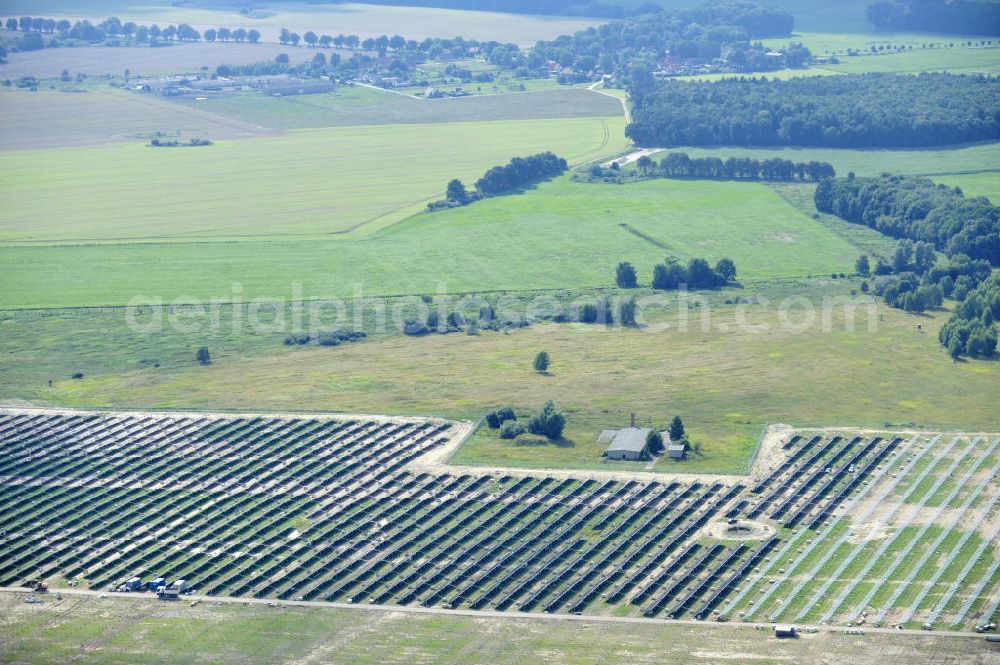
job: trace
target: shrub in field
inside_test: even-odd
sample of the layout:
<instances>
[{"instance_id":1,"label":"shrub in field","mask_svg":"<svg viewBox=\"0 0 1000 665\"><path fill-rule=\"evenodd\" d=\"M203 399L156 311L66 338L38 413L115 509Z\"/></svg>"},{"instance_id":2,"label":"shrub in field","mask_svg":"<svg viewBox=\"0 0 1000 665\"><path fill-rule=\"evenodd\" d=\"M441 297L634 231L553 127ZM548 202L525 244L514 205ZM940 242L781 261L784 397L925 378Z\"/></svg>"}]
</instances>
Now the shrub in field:
<instances>
[{"instance_id":1,"label":"shrub in field","mask_svg":"<svg viewBox=\"0 0 1000 665\"><path fill-rule=\"evenodd\" d=\"M548 439L544 437L534 436L526 434L522 434L514 440L515 445L520 446L536 446L545 445L549 443Z\"/></svg>"},{"instance_id":2,"label":"shrub in field","mask_svg":"<svg viewBox=\"0 0 1000 665\"><path fill-rule=\"evenodd\" d=\"M565 423L565 416L560 412L556 408L552 401L548 401L539 412L530 419L528 426L528 431L534 434L545 436L552 441L561 438Z\"/></svg>"},{"instance_id":3,"label":"shrub in field","mask_svg":"<svg viewBox=\"0 0 1000 665\"><path fill-rule=\"evenodd\" d=\"M507 421L502 424L499 434L501 439L513 439L525 433L526 431L525 427L521 424L515 421Z\"/></svg>"},{"instance_id":4,"label":"shrub in field","mask_svg":"<svg viewBox=\"0 0 1000 665\"><path fill-rule=\"evenodd\" d=\"M196 353L196 359L200 364L205 365L211 364L211 356L208 347L203 346L198 349Z\"/></svg>"},{"instance_id":5,"label":"shrub in field","mask_svg":"<svg viewBox=\"0 0 1000 665\"><path fill-rule=\"evenodd\" d=\"M542 373L546 372L550 364L550 359L548 353L544 351L540 351L536 356L533 363L533 367L537 372Z\"/></svg>"},{"instance_id":6,"label":"shrub in field","mask_svg":"<svg viewBox=\"0 0 1000 665\"><path fill-rule=\"evenodd\" d=\"M488 412L485 417L488 425L492 428L499 428L504 423L508 421L516 421L516 416L513 409L508 406L506 407L501 407Z\"/></svg>"}]
</instances>

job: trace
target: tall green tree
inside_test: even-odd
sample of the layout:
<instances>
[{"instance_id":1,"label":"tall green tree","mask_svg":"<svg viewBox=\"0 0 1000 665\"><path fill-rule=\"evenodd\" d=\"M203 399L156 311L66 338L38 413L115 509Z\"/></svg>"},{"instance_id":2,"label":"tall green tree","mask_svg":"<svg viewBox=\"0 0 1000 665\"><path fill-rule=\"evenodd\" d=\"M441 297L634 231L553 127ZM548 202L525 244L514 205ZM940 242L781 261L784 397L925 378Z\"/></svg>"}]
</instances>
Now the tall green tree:
<instances>
[{"instance_id":1,"label":"tall green tree","mask_svg":"<svg viewBox=\"0 0 1000 665\"><path fill-rule=\"evenodd\" d=\"M672 441L679 441L684 438L685 434L684 426L680 416L675 416L673 419L669 428L669 434Z\"/></svg>"},{"instance_id":2,"label":"tall green tree","mask_svg":"<svg viewBox=\"0 0 1000 665\"><path fill-rule=\"evenodd\" d=\"M550 361L549 354L545 351L540 351L536 356L533 363L533 366L536 371L540 373L546 373L550 365Z\"/></svg>"},{"instance_id":3,"label":"tall green tree","mask_svg":"<svg viewBox=\"0 0 1000 665\"><path fill-rule=\"evenodd\" d=\"M616 269L616 283L619 288L633 288L637 287L637 277L635 268L628 262L620 262Z\"/></svg>"}]
</instances>

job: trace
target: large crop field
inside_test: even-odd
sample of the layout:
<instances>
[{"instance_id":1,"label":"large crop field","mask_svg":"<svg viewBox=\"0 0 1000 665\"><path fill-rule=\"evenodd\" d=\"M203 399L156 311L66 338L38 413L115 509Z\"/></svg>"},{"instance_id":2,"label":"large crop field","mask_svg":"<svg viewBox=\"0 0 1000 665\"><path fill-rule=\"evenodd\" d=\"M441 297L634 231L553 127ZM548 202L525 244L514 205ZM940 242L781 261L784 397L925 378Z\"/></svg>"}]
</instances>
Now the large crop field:
<instances>
[{"instance_id":1,"label":"large crop field","mask_svg":"<svg viewBox=\"0 0 1000 665\"><path fill-rule=\"evenodd\" d=\"M620 150L622 119L580 118L573 119L352 127L295 131L282 136L219 142L203 148L155 149L140 143L109 144L96 147L6 152L0 171L7 203L0 217L0 237L6 241L133 241L177 239L221 240L258 237L322 236L363 227L366 233L419 211L430 200L442 197L445 185L453 176L473 180L490 167L514 157L550 149L575 164Z\"/></svg>"},{"instance_id":2,"label":"large crop field","mask_svg":"<svg viewBox=\"0 0 1000 665\"><path fill-rule=\"evenodd\" d=\"M355 34L362 38L401 34L410 39L421 40L428 37L461 36L468 39L495 40L529 46L542 39L550 39L604 22L592 19L399 6L386 6L357 3L320 4L305 2L283 2L264 8L255 7L253 16L242 15L236 6L209 8L137 2L133 0L101 0L97 3L60 0L13 0L3 4L4 14L79 18L116 16L123 22L174 24L185 22L200 30L220 27L255 29L261 33L263 41L277 42L280 29L285 28L302 34L310 30L320 34Z\"/></svg>"},{"instance_id":3,"label":"large crop field","mask_svg":"<svg viewBox=\"0 0 1000 665\"><path fill-rule=\"evenodd\" d=\"M114 142L146 142L158 132L189 138L196 137L217 140L274 134L270 129L232 118L170 103L157 97L89 87L74 87L75 92L56 90L41 90L34 92L0 90L0 104L4 112L0 116L0 150L35 151L36 159L52 153L40 152L45 149L97 145Z\"/></svg>"},{"instance_id":4,"label":"large crop field","mask_svg":"<svg viewBox=\"0 0 1000 665\"><path fill-rule=\"evenodd\" d=\"M140 591L119 586L133 577L153 586L179 585L203 595L444 607L672 618L826 622L966 629L992 620L999 609L1000 552L996 552L1000 435L773 429L751 476L711 480L514 475L484 472L444 473L426 470L427 454L451 445L469 424L429 420L409 421L351 418L69 413L6 411L0 415L4 539L0 545L0 584L10 587L35 578L56 588L80 586L96 591Z\"/></svg>"},{"instance_id":5,"label":"large crop field","mask_svg":"<svg viewBox=\"0 0 1000 665\"><path fill-rule=\"evenodd\" d=\"M271 43L254 44L229 42L174 43L168 47L151 48L143 47L110 48L102 46L45 49L41 51L10 53L0 71L4 78L16 79L25 76L57 78L65 68L73 75L84 73L91 77L106 75L121 76L126 69L133 75L160 75L184 73L201 74L214 71L220 64L243 64L272 60L280 53L288 54L291 62L297 64L308 61L315 52Z\"/></svg>"},{"instance_id":6,"label":"large crop field","mask_svg":"<svg viewBox=\"0 0 1000 665\"><path fill-rule=\"evenodd\" d=\"M379 124L415 124L497 120L596 117L613 117L622 115L621 104L610 97L580 88L568 88L517 93L434 99L420 99L359 86L339 88L332 94L283 97L269 97L257 94L219 96L201 101L188 98L177 102L188 107L277 129Z\"/></svg>"}]
</instances>

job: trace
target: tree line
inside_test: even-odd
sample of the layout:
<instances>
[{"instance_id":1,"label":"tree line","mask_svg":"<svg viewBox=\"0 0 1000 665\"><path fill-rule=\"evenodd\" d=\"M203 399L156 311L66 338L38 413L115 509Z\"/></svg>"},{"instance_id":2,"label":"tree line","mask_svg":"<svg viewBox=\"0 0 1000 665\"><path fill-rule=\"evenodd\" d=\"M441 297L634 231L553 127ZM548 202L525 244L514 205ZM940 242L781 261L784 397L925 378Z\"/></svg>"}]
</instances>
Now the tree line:
<instances>
[{"instance_id":1,"label":"tree line","mask_svg":"<svg viewBox=\"0 0 1000 665\"><path fill-rule=\"evenodd\" d=\"M19 18L7 18L4 25L9 31L17 30L38 35L45 33L54 35L58 33L59 39L66 40L70 39L96 43L121 39L154 45L161 41L200 41L204 36L186 22L176 25L168 25L162 29L157 23L148 26L129 21L123 22L116 17L110 17L96 24L84 19L73 23L65 19L57 20L50 18L23 16ZM246 30L242 28L232 29L223 27L205 30L204 38L208 41L226 41L258 43L262 34L255 29ZM41 39L36 39L39 43L38 48L42 48Z\"/></svg>"},{"instance_id":2,"label":"tree line","mask_svg":"<svg viewBox=\"0 0 1000 665\"><path fill-rule=\"evenodd\" d=\"M785 81L749 77L710 82L666 81L647 88L633 88L633 121L625 131L636 143L646 146L697 145L735 145L758 146L791 145L859 148L874 147L920 147L1000 138L1000 80L991 77L930 73L920 75L876 73L872 74L796 78Z\"/></svg>"},{"instance_id":3,"label":"tree line","mask_svg":"<svg viewBox=\"0 0 1000 665\"><path fill-rule=\"evenodd\" d=\"M525 157L515 157L507 165L491 167L484 175L475 182L474 191L468 191L461 180L454 179L447 184L445 200L428 203L430 210L466 205L476 200L492 196L500 195L562 174L569 168L566 160L549 151Z\"/></svg>"},{"instance_id":4,"label":"tree line","mask_svg":"<svg viewBox=\"0 0 1000 665\"><path fill-rule=\"evenodd\" d=\"M71 24L67 19L57 20L38 17L7 18L4 26L9 30L20 30L26 34L18 42L19 50L35 50L47 46L41 38L42 33L58 34L58 40L54 35L48 46L60 46L59 40L76 40L91 43L105 42L112 45L120 44L121 40L154 46L162 42L181 41L200 41L203 35L188 24L171 25L161 28L158 24L140 25L130 21L122 23L117 17L110 17L95 25L88 20L77 21ZM219 28L206 30L204 37L207 41L226 41L258 43L262 35L256 30Z\"/></svg>"},{"instance_id":5,"label":"tree line","mask_svg":"<svg viewBox=\"0 0 1000 665\"><path fill-rule=\"evenodd\" d=\"M881 0L867 6L867 17L876 28L882 30L909 31L927 31L941 33L976 35L989 34L995 35L1000 34L1000 3L974 0Z\"/></svg>"},{"instance_id":6,"label":"tree line","mask_svg":"<svg viewBox=\"0 0 1000 665\"><path fill-rule=\"evenodd\" d=\"M637 162L638 170L647 175L661 175L672 178L681 178L732 179L790 181L797 179L801 181L809 180L818 181L822 179L835 177L835 169L830 163L816 161L798 162L777 158L759 160L747 157L730 157L724 161L717 157L692 158L687 153L671 152L662 158L658 164L649 156L643 155Z\"/></svg>"},{"instance_id":7,"label":"tree line","mask_svg":"<svg viewBox=\"0 0 1000 665\"><path fill-rule=\"evenodd\" d=\"M663 263L654 266L651 285L653 289L665 290L694 289L711 289L720 287L735 281L737 270L733 260L726 258L720 259L713 269L705 258L691 258L686 266L674 257L667 257ZM633 265L628 262L621 262L616 269L616 285L622 289L635 288L639 287L637 273Z\"/></svg>"},{"instance_id":8,"label":"tree line","mask_svg":"<svg viewBox=\"0 0 1000 665\"><path fill-rule=\"evenodd\" d=\"M616 2L604 2L600 0L370 0L369 4L428 7L525 14L592 17L601 18L619 18L630 15L659 10L659 6L649 2L638 5L623 6Z\"/></svg>"},{"instance_id":9,"label":"tree line","mask_svg":"<svg viewBox=\"0 0 1000 665\"><path fill-rule=\"evenodd\" d=\"M816 208L822 212L833 214L852 223L864 224L890 236L927 242L950 256L963 254L975 259L982 259L995 266L1000 266L1000 209L984 197L966 198L960 189L934 183L927 178L886 174L876 178L825 179L817 187L814 197Z\"/></svg>"}]
</instances>

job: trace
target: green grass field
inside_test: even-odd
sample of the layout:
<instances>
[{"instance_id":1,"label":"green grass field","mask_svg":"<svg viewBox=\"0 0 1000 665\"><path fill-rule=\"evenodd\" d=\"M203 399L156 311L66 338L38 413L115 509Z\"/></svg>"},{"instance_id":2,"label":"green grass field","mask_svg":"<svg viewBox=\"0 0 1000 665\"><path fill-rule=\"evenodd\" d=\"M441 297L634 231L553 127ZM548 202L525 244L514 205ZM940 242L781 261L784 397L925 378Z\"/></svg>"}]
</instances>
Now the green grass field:
<instances>
[{"instance_id":1,"label":"green grass field","mask_svg":"<svg viewBox=\"0 0 1000 665\"><path fill-rule=\"evenodd\" d=\"M365 234L421 210L427 201L442 197L445 185L453 176L473 180L490 167L516 156L551 150L575 163L615 153L625 145L621 133L623 119L579 118L569 119L423 125L366 126L298 131L279 136L218 143L202 148L155 149L142 143L112 144L97 147L7 152L0 168L6 204L0 215L0 239L7 241L142 241L172 239L229 239L253 237L323 236L363 226Z\"/></svg>"},{"instance_id":2,"label":"green grass field","mask_svg":"<svg viewBox=\"0 0 1000 665\"><path fill-rule=\"evenodd\" d=\"M725 159L730 156L747 156L762 160L774 156L798 162L816 160L831 163L842 178L852 171L861 176L874 176L884 172L933 176L943 174L971 174L1000 171L1000 142L959 145L941 148L901 150L876 149L864 150L825 148L749 148L729 147L709 148L687 147L671 147L669 151L685 152L694 157L716 156ZM659 153L654 159L661 159L665 156Z\"/></svg>"},{"instance_id":3,"label":"green grass field","mask_svg":"<svg viewBox=\"0 0 1000 665\"><path fill-rule=\"evenodd\" d=\"M840 64L826 64L820 66L821 70L849 74L876 72L913 73L944 71L955 73L995 75L1000 72L1000 47L989 48L945 48L923 49L883 55L864 55L853 57L840 57Z\"/></svg>"},{"instance_id":4,"label":"green grass field","mask_svg":"<svg viewBox=\"0 0 1000 665\"><path fill-rule=\"evenodd\" d=\"M781 662L792 656L816 662L832 658L853 665L874 665L886 650L903 655L914 665L935 665L944 659L959 658L972 662L984 652L980 639L960 639L938 635L869 635L862 638L831 633L798 640L791 652L789 645L751 627L701 625L697 626L532 619L512 617L494 618L329 608L247 606L211 603L166 605L149 599L70 597L37 605L24 604L19 594L3 593L0 604L7 619L0 628L0 638L7 663L206 663L220 664L312 662L392 663L473 662L511 663L554 662L578 665L605 663L611 658L640 663L670 662L689 663L722 656L747 665Z\"/></svg>"},{"instance_id":5,"label":"green grass field","mask_svg":"<svg viewBox=\"0 0 1000 665\"><path fill-rule=\"evenodd\" d=\"M201 101L180 98L177 104L277 129L359 125L446 123L476 121L621 116L621 105L613 99L581 88L566 88L533 92L434 99L415 99L391 92L353 86L338 89L335 93L281 97L247 94L220 96Z\"/></svg>"},{"instance_id":6,"label":"green grass field","mask_svg":"<svg viewBox=\"0 0 1000 665\"><path fill-rule=\"evenodd\" d=\"M624 425L631 411L660 425L681 413L694 440L701 443L706 457L685 462L681 471L743 472L764 423L879 427L912 423L928 428L992 431L1000 428L1000 419L989 398L998 380L996 363L977 361L952 364L937 341L937 331L949 314L939 311L918 317L880 306L870 333L867 310L858 310L853 332L845 325L842 307L832 311L828 328L817 310L814 326L798 328L806 319L800 300L788 301L791 310L783 315L780 304L799 295L820 306L824 297L847 296L858 280L813 280L752 284L747 293L767 299L741 309L722 301L741 295L732 291L705 294L712 307L707 331L697 310L691 311L687 330L682 330L675 296L647 317L650 324L670 323L668 329L610 330L592 326L542 325L509 333L458 334L417 338L387 334L336 349L282 346L288 327L249 332L246 325L234 332L225 314L217 331L210 330L208 315L180 321L197 324L193 333L170 328L150 334L129 330L120 311L9 315L1 319L3 368L0 391L8 399L83 407L273 410L320 410L436 415L477 420L487 409L509 403L525 414L552 398L569 415L565 443L559 446L520 448L484 433L467 442L452 461L470 464L602 469L596 438L601 429ZM539 350L549 351L553 363L548 377L533 372L530 361ZM204 368L195 362L194 350L203 343L211 348L214 364ZM69 378L81 370L83 380Z\"/></svg>"},{"instance_id":7,"label":"green grass field","mask_svg":"<svg viewBox=\"0 0 1000 665\"><path fill-rule=\"evenodd\" d=\"M519 195L494 198L464 208L417 215L367 237L230 242L191 242L193 230L180 242L61 244L47 247L7 244L0 249L0 280L7 286L0 297L2 307L126 304L134 295L161 296L168 302L181 295L206 299L230 294L232 281L243 283L245 299L280 297L301 283L306 296L352 296L358 286L368 295L507 290L611 286L615 264L630 259L648 282L654 264L670 253L682 257L733 258L743 278L756 279L849 272L859 250L836 234L819 226L765 185L756 183L656 180L623 186L574 183L568 177ZM282 181L245 195L271 211L272 221L316 235L322 228L306 207L317 203L302 199L296 228L292 211L275 210L265 191L292 201L302 191ZM138 159L178 159L176 177L184 180L183 166L216 148L163 151L137 146L125 146ZM178 220L200 211L188 224L212 224L219 199L207 198L175 211ZM112 235L106 219L96 223L92 214L77 216L76 237L106 238ZM116 217L148 233L157 211L149 209L142 217L123 209ZM246 232L239 225L278 235L261 222L258 228L230 214L217 223L231 223L230 236ZM27 220L20 225L22 237L43 237ZM345 208L351 203L376 212L375 201L336 202ZM117 210L112 201L95 203L110 214ZM55 240L64 231L54 224L47 235ZM387 182L377 196L389 197L392 189ZM370 135L370 128L352 128L351 132ZM562 120L559 125L569 131L574 123ZM434 125L450 132L456 126Z\"/></svg>"},{"instance_id":8,"label":"green grass field","mask_svg":"<svg viewBox=\"0 0 1000 665\"><path fill-rule=\"evenodd\" d=\"M960 175L952 175L942 176L934 179L945 184L960 187L966 196L985 196L995 203L1000 201L1000 172L987 172L983 173Z\"/></svg>"}]
</instances>

